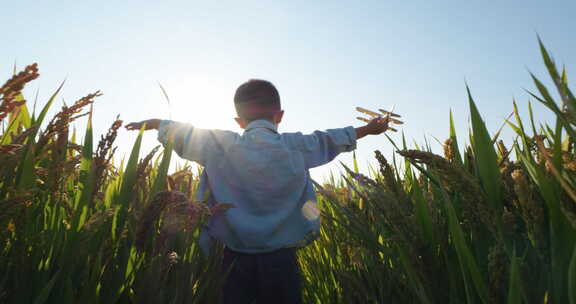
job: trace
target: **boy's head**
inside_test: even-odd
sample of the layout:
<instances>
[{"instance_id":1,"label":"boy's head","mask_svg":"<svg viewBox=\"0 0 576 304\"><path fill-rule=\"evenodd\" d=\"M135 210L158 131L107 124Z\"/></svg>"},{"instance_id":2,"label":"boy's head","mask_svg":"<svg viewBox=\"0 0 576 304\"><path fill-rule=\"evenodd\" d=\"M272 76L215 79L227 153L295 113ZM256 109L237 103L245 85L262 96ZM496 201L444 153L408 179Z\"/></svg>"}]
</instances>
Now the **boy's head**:
<instances>
[{"instance_id":1,"label":"boy's head","mask_svg":"<svg viewBox=\"0 0 576 304\"><path fill-rule=\"evenodd\" d=\"M251 79L238 87L234 97L234 102L238 117L236 119L241 128L245 128L247 124L254 120L267 120L275 124L280 123L284 112L281 109L279 93L272 83L264 80L255 79Z\"/></svg>"}]
</instances>

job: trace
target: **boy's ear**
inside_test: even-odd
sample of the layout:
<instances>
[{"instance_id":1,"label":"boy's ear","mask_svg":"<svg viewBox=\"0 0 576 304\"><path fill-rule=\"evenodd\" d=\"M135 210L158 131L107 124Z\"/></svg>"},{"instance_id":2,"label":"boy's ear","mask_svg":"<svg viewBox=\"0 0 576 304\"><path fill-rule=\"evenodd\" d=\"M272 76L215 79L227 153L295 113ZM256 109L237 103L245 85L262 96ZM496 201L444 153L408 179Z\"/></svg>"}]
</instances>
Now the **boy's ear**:
<instances>
[{"instance_id":1,"label":"boy's ear","mask_svg":"<svg viewBox=\"0 0 576 304\"><path fill-rule=\"evenodd\" d=\"M274 122L275 124L279 124L282 120L284 112L283 110L279 111L274 114Z\"/></svg>"},{"instance_id":2,"label":"boy's ear","mask_svg":"<svg viewBox=\"0 0 576 304\"><path fill-rule=\"evenodd\" d=\"M246 120L242 118L236 117L235 120L237 122L241 129L245 129L247 125L247 121Z\"/></svg>"}]
</instances>

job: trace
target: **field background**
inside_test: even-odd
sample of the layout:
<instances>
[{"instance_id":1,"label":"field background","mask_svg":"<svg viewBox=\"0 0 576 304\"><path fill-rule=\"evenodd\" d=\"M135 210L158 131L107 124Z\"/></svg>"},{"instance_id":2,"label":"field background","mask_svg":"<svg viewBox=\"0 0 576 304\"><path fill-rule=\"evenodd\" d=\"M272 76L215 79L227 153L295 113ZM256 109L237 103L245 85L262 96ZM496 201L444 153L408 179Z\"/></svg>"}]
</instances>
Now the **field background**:
<instances>
[{"instance_id":1,"label":"field background","mask_svg":"<svg viewBox=\"0 0 576 304\"><path fill-rule=\"evenodd\" d=\"M398 143L388 138L397 151L391 160L376 151L378 166L366 174L360 173L356 161L344 168L347 173L317 185L323 220L321 238L298 253L305 282L305 303L463 303L576 303L576 161L574 151L576 116L576 99L570 89L566 72L558 67L540 41L542 57L557 94L553 93L533 74L535 90L527 92L556 116L551 124L536 124L530 102L527 117L521 117L514 102L512 115L499 129L510 128L517 134L511 147L499 139L501 132L489 133L469 89L468 98L471 120L469 137L471 145L459 145L452 115L447 119L450 131L444 144L443 156L432 153L429 146L409 147L404 140ZM217 301L223 277L218 270L222 247L218 245L208 257L201 254L196 242L200 225L209 217L224 213L232 206L224 204L209 207L202 202L192 200L198 181L198 169L183 167L169 172L172 154L170 143L160 154L159 147L140 153L144 130L139 133L128 160L115 161L115 141L123 121L117 120L97 141L92 130L94 101L101 95L97 91L64 106L52 117L46 116L61 88L38 110L30 111L22 89L38 77L38 66L33 63L11 77L0 89L0 119L4 126L0 140L0 234L3 246L0 256L0 266L4 270L0 283L0 300L7 303L203 303ZM84 116L88 119L83 138L70 128L71 124Z\"/></svg>"}]
</instances>

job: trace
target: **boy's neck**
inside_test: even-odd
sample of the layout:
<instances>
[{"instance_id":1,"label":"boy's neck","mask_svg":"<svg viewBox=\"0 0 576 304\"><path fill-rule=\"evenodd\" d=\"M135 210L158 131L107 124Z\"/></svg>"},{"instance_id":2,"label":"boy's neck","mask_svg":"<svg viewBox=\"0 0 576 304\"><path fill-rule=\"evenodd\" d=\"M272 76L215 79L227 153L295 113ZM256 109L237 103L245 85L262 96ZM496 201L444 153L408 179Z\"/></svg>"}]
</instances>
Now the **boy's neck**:
<instances>
[{"instance_id":1,"label":"boy's neck","mask_svg":"<svg viewBox=\"0 0 576 304\"><path fill-rule=\"evenodd\" d=\"M278 126L278 124L276 124L272 121L264 119L256 119L258 120L253 120L247 123L245 130L248 130L254 128L266 128L271 130L277 132Z\"/></svg>"},{"instance_id":2,"label":"boy's neck","mask_svg":"<svg viewBox=\"0 0 576 304\"><path fill-rule=\"evenodd\" d=\"M265 121L275 125L275 122L273 120L267 119L253 119L255 120L251 120L247 122L248 125L253 122L258 121Z\"/></svg>"}]
</instances>

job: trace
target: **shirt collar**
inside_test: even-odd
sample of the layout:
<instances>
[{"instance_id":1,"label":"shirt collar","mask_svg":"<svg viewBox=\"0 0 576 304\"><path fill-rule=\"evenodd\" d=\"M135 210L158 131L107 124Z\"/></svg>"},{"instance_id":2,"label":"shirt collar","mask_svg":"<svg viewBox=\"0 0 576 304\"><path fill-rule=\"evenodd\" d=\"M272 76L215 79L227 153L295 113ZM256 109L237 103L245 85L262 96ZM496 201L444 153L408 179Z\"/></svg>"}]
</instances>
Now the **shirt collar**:
<instances>
[{"instance_id":1,"label":"shirt collar","mask_svg":"<svg viewBox=\"0 0 576 304\"><path fill-rule=\"evenodd\" d=\"M253 120L255 121L251 121L247 126L246 125L245 132L247 132L253 129L260 128L264 128L269 130L275 133L277 133L277 125L274 124L266 120Z\"/></svg>"}]
</instances>

